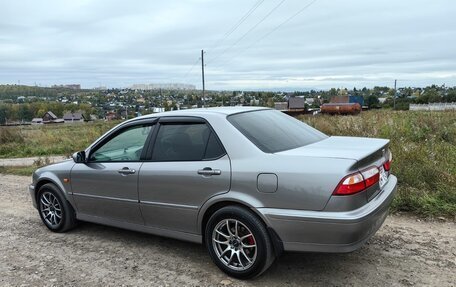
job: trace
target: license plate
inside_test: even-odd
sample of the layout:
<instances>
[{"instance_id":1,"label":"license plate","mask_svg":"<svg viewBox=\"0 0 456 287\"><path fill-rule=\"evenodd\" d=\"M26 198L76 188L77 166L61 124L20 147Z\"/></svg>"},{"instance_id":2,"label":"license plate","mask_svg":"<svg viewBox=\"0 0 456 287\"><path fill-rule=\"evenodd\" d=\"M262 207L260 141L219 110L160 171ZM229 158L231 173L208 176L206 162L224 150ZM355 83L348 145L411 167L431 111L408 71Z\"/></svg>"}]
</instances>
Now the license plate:
<instances>
[{"instance_id":1,"label":"license plate","mask_svg":"<svg viewBox=\"0 0 456 287\"><path fill-rule=\"evenodd\" d=\"M383 167L383 166L379 168L380 172L379 184L381 189L382 189L387 182L388 180L388 176Z\"/></svg>"}]
</instances>

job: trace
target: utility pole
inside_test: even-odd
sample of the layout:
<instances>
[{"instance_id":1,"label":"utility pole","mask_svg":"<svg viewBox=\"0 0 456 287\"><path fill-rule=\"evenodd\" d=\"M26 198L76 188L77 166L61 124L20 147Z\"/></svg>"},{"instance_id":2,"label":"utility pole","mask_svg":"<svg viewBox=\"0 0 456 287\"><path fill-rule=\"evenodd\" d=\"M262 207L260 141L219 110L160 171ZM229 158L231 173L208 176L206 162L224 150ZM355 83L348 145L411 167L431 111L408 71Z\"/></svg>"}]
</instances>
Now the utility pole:
<instances>
[{"instance_id":1,"label":"utility pole","mask_svg":"<svg viewBox=\"0 0 456 287\"><path fill-rule=\"evenodd\" d=\"M204 50L201 50L201 55L202 71L202 96L203 106L205 106L205 84L204 67Z\"/></svg>"},{"instance_id":2,"label":"utility pole","mask_svg":"<svg viewBox=\"0 0 456 287\"><path fill-rule=\"evenodd\" d=\"M394 99L393 97L394 101L393 108L395 111L396 103L396 87L397 81L395 78L394 85Z\"/></svg>"},{"instance_id":3,"label":"utility pole","mask_svg":"<svg viewBox=\"0 0 456 287\"><path fill-rule=\"evenodd\" d=\"M162 90L163 89L159 88L160 103L161 109L162 107L164 112L165 111L164 106L164 104L162 94Z\"/></svg>"}]
</instances>

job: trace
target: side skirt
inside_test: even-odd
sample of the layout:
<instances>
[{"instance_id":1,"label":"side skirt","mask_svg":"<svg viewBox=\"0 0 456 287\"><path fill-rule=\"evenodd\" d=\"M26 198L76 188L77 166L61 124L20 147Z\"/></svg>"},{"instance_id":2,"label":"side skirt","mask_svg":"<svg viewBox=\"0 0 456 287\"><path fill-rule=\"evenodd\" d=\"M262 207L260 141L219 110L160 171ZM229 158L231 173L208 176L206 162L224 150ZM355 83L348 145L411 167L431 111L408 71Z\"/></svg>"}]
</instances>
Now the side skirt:
<instances>
[{"instance_id":1,"label":"side skirt","mask_svg":"<svg viewBox=\"0 0 456 287\"><path fill-rule=\"evenodd\" d=\"M202 244L202 237L201 235L176 231L153 227L114 220L100 217L83 214L77 214L76 216L78 220L110 226L124 229L156 235L160 236L167 237L190 242Z\"/></svg>"}]
</instances>

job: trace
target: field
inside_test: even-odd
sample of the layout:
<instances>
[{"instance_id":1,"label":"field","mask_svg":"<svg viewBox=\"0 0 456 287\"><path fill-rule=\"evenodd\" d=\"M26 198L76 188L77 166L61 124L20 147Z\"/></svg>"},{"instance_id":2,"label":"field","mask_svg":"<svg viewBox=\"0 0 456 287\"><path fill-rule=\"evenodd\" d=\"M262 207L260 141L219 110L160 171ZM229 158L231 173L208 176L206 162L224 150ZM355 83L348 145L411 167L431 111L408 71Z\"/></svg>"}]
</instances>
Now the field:
<instances>
[{"instance_id":1,"label":"field","mask_svg":"<svg viewBox=\"0 0 456 287\"><path fill-rule=\"evenodd\" d=\"M425 216L445 216L454 218L456 213L456 112L415 112L371 111L362 113L358 116L302 116L300 119L329 135L342 135L386 138L391 139L390 147L393 153L393 173L399 178L399 190L393 205L394 211L406 211ZM69 155L75 151L82 150L103 133L113 127L116 123L99 123L77 125L61 125L55 126L0 128L0 158L57 155ZM0 171L18 174L27 174L31 170L26 168L4 168Z\"/></svg>"},{"instance_id":2,"label":"field","mask_svg":"<svg viewBox=\"0 0 456 287\"><path fill-rule=\"evenodd\" d=\"M40 156L61 155L70 155L76 151L83 150L101 135L120 122L97 122L95 123L73 124L54 124L35 126L0 127L0 158Z\"/></svg>"}]
</instances>

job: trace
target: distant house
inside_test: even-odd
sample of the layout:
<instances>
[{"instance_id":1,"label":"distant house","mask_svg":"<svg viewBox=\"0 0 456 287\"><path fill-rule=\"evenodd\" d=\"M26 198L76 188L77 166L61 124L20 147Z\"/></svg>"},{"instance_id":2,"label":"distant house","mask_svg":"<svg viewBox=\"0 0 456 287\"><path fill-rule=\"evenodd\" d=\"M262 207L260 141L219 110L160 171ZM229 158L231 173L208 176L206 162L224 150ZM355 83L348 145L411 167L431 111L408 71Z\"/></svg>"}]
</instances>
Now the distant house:
<instances>
[{"instance_id":1,"label":"distant house","mask_svg":"<svg viewBox=\"0 0 456 287\"><path fill-rule=\"evenodd\" d=\"M291 110L304 110L305 108L305 99L301 97L290 97L288 101L288 109Z\"/></svg>"},{"instance_id":2,"label":"distant house","mask_svg":"<svg viewBox=\"0 0 456 287\"><path fill-rule=\"evenodd\" d=\"M43 119L41 118L33 118L31 122L32 126L33 125L43 124Z\"/></svg>"},{"instance_id":3,"label":"distant house","mask_svg":"<svg viewBox=\"0 0 456 287\"><path fill-rule=\"evenodd\" d=\"M306 113L305 99L302 97L289 97L287 102L275 102L274 105L275 109L283 112L289 115L297 115Z\"/></svg>"},{"instance_id":4,"label":"distant house","mask_svg":"<svg viewBox=\"0 0 456 287\"><path fill-rule=\"evenodd\" d=\"M116 113L111 111L112 112L107 112L105 117L107 121L116 120L118 118Z\"/></svg>"},{"instance_id":5,"label":"distant house","mask_svg":"<svg viewBox=\"0 0 456 287\"><path fill-rule=\"evenodd\" d=\"M53 112L49 111L45 113L42 118L42 123L44 124L63 123L64 121L63 119L59 119Z\"/></svg>"},{"instance_id":6,"label":"distant house","mask_svg":"<svg viewBox=\"0 0 456 287\"><path fill-rule=\"evenodd\" d=\"M286 111L288 108L288 102L275 102L274 104L274 108L277 110L282 111Z\"/></svg>"},{"instance_id":7,"label":"distant house","mask_svg":"<svg viewBox=\"0 0 456 287\"><path fill-rule=\"evenodd\" d=\"M45 113L42 118L43 123L52 123L58 120L58 118L53 112L49 111Z\"/></svg>"},{"instance_id":8,"label":"distant house","mask_svg":"<svg viewBox=\"0 0 456 287\"><path fill-rule=\"evenodd\" d=\"M69 112L64 114L63 119L65 123L80 123L85 121L85 118L83 114L79 112L73 113Z\"/></svg>"}]
</instances>

